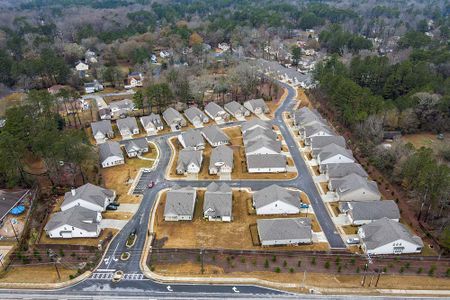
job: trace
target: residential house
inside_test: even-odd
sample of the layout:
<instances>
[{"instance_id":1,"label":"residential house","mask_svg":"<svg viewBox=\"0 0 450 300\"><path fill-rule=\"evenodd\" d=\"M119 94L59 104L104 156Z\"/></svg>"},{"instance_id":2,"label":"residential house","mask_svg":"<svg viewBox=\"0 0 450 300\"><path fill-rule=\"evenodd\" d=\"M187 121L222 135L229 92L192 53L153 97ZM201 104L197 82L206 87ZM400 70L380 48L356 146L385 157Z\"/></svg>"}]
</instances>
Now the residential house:
<instances>
[{"instance_id":1,"label":"residential house","mask_svg":"<svg viewBox=\"0 0 450 300\"><path fill-rule=\"evenodd\" d=\"M101 120L108 120L112 119L112 113L110 108L108 107L103 108L99 109L98 113Z\"/></svg>"},{"instance_id":2,"label":"residential house","mask_svg":"<svg viewBox=\"0 0 450 300\"><path fill-rule=\"evenodd\" d=\"M231 115L235 118L237 119L241 119L246 117L250 115L250 113L244 106L239 103L235 101L233 101L224 105L224 109Z\"/></svg>"},{"instance_id":3,"label":"residential house","mask_svg":"<svg viewBox=\"0 0 450 300\"><path fill-rule=\"evenodd\" d=\"M109 120L104 120L100 121L91 123L91 127L93 136L96 141L97 145L98 144L104 143L107 139L110 139L114 137L114 132L112 128L111 121Z\"/></svg>"},{"instance_id":4,"label":"residential house","mask_svg":"<svg viewBox=\"0 0 450 300\"><path fill-rule=\"evenodd\" d=\"M48 237L53 238L75 238L98 237L101 231L99 224L102 218L101 214L100 212L88 209L81 206L76 206L69 209L55 213L51 216L44 229Z\"/></svg>"},{"instance_id":5,"label":"residential house","mask_svg":"<svg viewBox=\"0 0 450 300\"><path fill-rule=\"evenodd\" d=\"M286 157L281 154L258 154L254 155L246 155L246 159L247 167L249 173L276 173L287 172L287 164Z\"/></svg>"},{"instance_id":6,"label":"residential house","mask_svg":"<svg viewBox=\"0 0 450 300\"><path fill-rule=\"evenodd\" d=\"M270 112L269 108L265 102L262 98L258 98L260 99L252 99L245 102L244 103L244 107L248 110L256 115L260 115L270 113Z\"/></svg>"},{"instance_id":7,"label":"residential house","mask_svg":"<svg viewBox=\"0 0 450 300\"><path fill-rule=\"evenodd\" d=\"M172 56L172 51L166 50L162 50L161 52L160 50L159 56L162 58L168 58Z\"/></svg>"},{"instance_id":8,"label":"residential house","mask_svg":"<svg viewBox=\"0 0 450 300\"><path fill-rule=\"evenodd\" d=\"M203 158L203 152L198 150L192 150L182 149L179 153L176 169L176 173L179 174L198 174L200 171Z\"/></svg>"},{"instance_id":9,"label":"residential house","mask_svg":"<svg viewBox=\"0 0 450 300\"><path fill-rule=\"evenodd\" d=\"M352 173L344 177L330 180L328 185L329 191L335 191L338 201L376 201L381 199L381 195L378 189L376 182L369 180L354 173Z\"/></svg>"},{"instance_id":10,"label":"residential house","mask_svg":"<svg viewBox=\"0 0 450 300\"><path fill-rule=\"evenodd\" d=\"M316 158L319 165L338 163L352 163L356 161L351 151L335 144L331 144L322 148L315 158Z\"/></svg>"},{"instance_id":11,"label":"residential house","mask_svg":"<svg viewBox=\"0 0 450 300\"><path fill-rule=\"evenodd\" d=\"M209 119L201 110L194 106L189 107L191 108L186 109L184 113L189 122L194 125L195 128L203 127L203 124L209 123Z\"/></svg>"},{"instance_id":12,"label":"residential house","mask_svg":"<svg viewBox=\"0 0 450 300\"><path fill-rule=\"evenodd\" d=\"M315 153L320 152L320 149L331 144L335 144L339 146L344 148L346 147L346 143L345 139L341 136L336 136L332 135L334 136L315 136L309 139L309 144L310 148L314 154Z\"/></svg>"},{"instance_id":13,"label":"residential house","mask_svg":"<svg viewBox=\"0 0 450 300\"><path fill-rule=\"evenodd\" d=\"M232 172L234 159L233 158L233 149L225 145L221 145L217 147L212 149L210 158L209 169L209 174L229 174Z\"/></svg>"},{"instance_id":14,"label":"residential house","mask_svg":"<svg viewBox=\"0 0 450 300\"><path fill-rule=\"evenodd\" d=\"M155 135L159 131L163 130L163 124L160 116L157 114L152 113L148 116L144 116L140 118L140 121L142 125L148 136Z\"/></svg>"},{"instance_id":15,"label":"residential house","mask_svg":"<svg viewBox=\"0 0 450 300\"><path fill-rule=\"evenodd\" d=\"M124 147L128 157L130 158L142 155L143 153L147 153L149 150L148 141L144 138L138 138L140 139L136 139L130 140L125 142Z\"/></svg>"},{"instance_id":16,"label":"residential house","mask_svg":"<svg viewBox=\"0 0 450 300\"><path fill-rule=\"evenodd\" d=\"M300 138L304 140L305 141L305 145L310 145L310 140L312 137L323 136L334 136L335 134L331 128L329 126L320 124L312 124L314 125L306 126L304 127L299 130Z\"/></svg>"},{"instance_id":17,"label":"residential house","mask_svg":"<svg viewBox=\"0 0 450 300\"><path fill-rule=\"evenodd\" d=\"M195 208L196 198L196 190L190 186L184 187L174 186L171 190L166 193L166 199L164 211L164 221L189 221L193 219L194 212Z\"/></svg>"},{"instance_id":18,"label":"residential house","mask_svg":"<svg viewBox=\"0 0 450 300\"><path fill-rule=\"evenodd\" d=\"M99 145L99 157L100 163L103 168L110 167L118 165L121 165L125 163L122 151L120 148L120 144L117 142L112 142L108 141Z\"/></svg>"},{"instance_id":19,"label":"residential house","mask_svg":"<svg viewBox=\"0 0 450 300\"><path fill-rule=\"evenodd\" d=\"M303 244L312 244L312 237L311 220L308 218L279 218L277 219L257 219L257 229L260 242L262 246L292 245Z\"/></svg>"},{"instance_id":20,"label":"residential house","mask_svg":"<svg viewBox=\"0 0 450 300\"><path fill-rule=\"evenodd\" d=\"M232 191L229 185L223 183L219 185L218 183L212 182L207 187L206 191L204 195L203 212L204 218L210 221L214 221L231 222L232 218Z\"/></svg>"},{"instance_id":21,"label":"residential house","mask_svg":"<svg viewBox=\"0 0 450 300\"><path fill-rule=\"evenodd\" d=\"M89 64L94 64L98 63L98 61L97 56L95 52L89 49L85 52L85 62Z\"/></svg>"},{"instance_id":22,"label":"residential house","mask_svg":"<svg viewBox=\"0 0 450 300\"><path fill-rule=\"evenodd\" d=\"M294 111L294 125L298 130L302 127L310 125L314 123L314 122L325 125L327 124L326 118L325 120L316 109L311 110L306 107L301 108L301 109Z\"/></svg>"},{"instance_id":23,"label":"residential house","mask_svg":"<svg viewBox=\"0 0 450 300\"><path fill-rule=\"evenodd\" d=\"M224 109L214 102L209 102L205 107L205 111L208 116L215 121L219 123L222 123L228 121L230 116Z\"/></svg>"},{"instance_id":24,"label":"residential house","mask_svg":"<svg viewBox=\"0 0 450 300\"><path fill-rule=\"evenodd\" d=\"M245 147L245 152L247 156L252 155L273 154L280 154L281 152L281 142L279 141L273 141L261 139L260 140L256 140L252 142L248 142L246 146Z\"/></svg>"},{"instance_id":25,"label":"residential house","mask_svg":"<svg viewBox=\"0 0 450 300\"><path fill-rule=\"evenodd\" d=\"M118 119L116 123L123 140L127 139L131 139L133 135L139 134L140 132L137 122L135 117L129 117L122 119Z\"/></svg>"},{"instance_id":26,"label":"residential house","mask_svg":"<svg viewBox=\"0 0 450 300\"><path fill-rule=\"evenodd\" d=\"M189 150L203 150L205 147L205 142L200 131L194 129L190 129L178 135L178 139L183 148Z\"/></svg>"},{"instance_id":27,"label":"residential house","mask_svg":"<svg viewBox=\"0 0 450 300\"><path fill-rule=\"evenodd\" d=\"M264 129L259 127L252 130L247 130L243 135L243 141L245 146L253 142L260 141L277 141L278 137L276 133L272 130L270 129Z\"/></svg>"},{"instance_id":28,"label":"residential house","mask_svg":"<svg viewBox=\"0 0 450 300\"><path fill-rule=\"evenodd\" d=\"M241 131L244 136L248 131L251 131L258 128L270 130L273 130L272 125L270 121L267 121L259 119L253 119L242 123L241 126Z\"/></svg>"},{"instance_id":29,"label":"residential house","mask_svg":"<svg viewBox=\"0 0 450 300\"><path fill-rule=\"evenodd\" d=\"M135 110L135 105L133 101L129 99L122 99L124 100L115 101L110 103L109 106L114 117L117 118L122 118L126 117L129 113Z\"/></svg>"},{"instance_id":30,"label":"residential house","mask_svg":"<svg viewBox=\"0 0 450 300\"><path fill-rule=\"evenodd\" d=\"M223 52L225 52L229 50L230 48L230 46L225 42L221 43L218 43L218 49L219 49Z\"/></svg>"},{"instance_id":31,"label":"residential house","mask_svg":"<svg viewBox=\"0 0 450 300\"><path fill-rule=\"evenodd\" d=\"M211 125L213 126L208 126L202 129L201 133L203 136L212 147L216 147L220 145L225 145L230 143L230 140L228 136L224 133L222 129L221 129L216 125Z\"/></svg>"},{"instance_id":32,"label":"residential house","mask_svg":"<svg viewBox=\"0 0 450 300\"><path fill-rule=\"evenodd\" d=\"M382 201L374 201L370 202L360 201L344 202L340 202L339 207L340 211L346 214L351 224L357 226L367 224L379 219L386 218L393 220L398 222L400 218L400 212L398 207L394 200L384 200Z\"/></svg>"},{"instance_id":33,"label":"residential house","mask_svg":"<svg viewBox=\"0 0 450 300\"><path fill-rule=\"evenodd\" d=\"M75 68L78 73L79 71L81 75L82 72L85 72L89 70L89 65L81 61L79 61L75 64ZM83 76L84 78L84 75Z\"/></svg>"},{"instance_id":34,"label":"residential house","mask_svg":"<svg viewBox=\"0 0 450 300\"><path fill-rule=\"evenodd\" d=\"M410 253L420 253L424 247L422 240L418 236L411 233L406 227L406 226L398 222L387 218L383 218L362 226L358 230L358 234L360 237L362 246L361 247L365 253L375 255L401 254Z\"/></svg>"},{"instance_id":35,"label":"residential house","mask_svg":"<svg viewBox=\"0 0 450 300\"><path fill-rule=\"evenodd\" d=\"M94 81L87 83L84 84L85 93L87 94L94 93L100 91L102 91L104 87L103 86L99 81L95 80Z\"/></svg>"},{"instance_id":36,"label":"residential house","mask_svg":"<svg viewBox=\"0 0 450 300\"><path fill-rule=\"evenodd\" d=\"M100 212L105 211L107 206L115 200L116 196L115 191L98 186L88 183L76 188L72 188L71 191L65 193L63 202L61 205L61 210L65 211L71 208L78 206L94 211Z\"/></svg>"},{"instance_id":37,"label":"residential house","mask_svg":"<svg viewBox=\"0 0 450 300\"><path fill-rule=\"evenodd\" d=\"M298 214L300 211L300 192L291 190L274 184L253 193L253 205L255 208L257 215L290 214Z\"/></svg>"},{"instance_id":38,"label":"residential house","mask_svg":"<svg viewBox=\"0 0 450 300\"><path fill-rule=\"evenodd\" d=\"M142 73L138 72L132 72L128 74L127 79L127 85L123 86L127 89L138 87L142 87L143 85L143 81L144 77L143 77Z\"/></svg>"},{"instance_id":39,"label":"residential house","mask_svg":"<svg viewBox=\"0 0 450 300\"><path fill-rule=\"evenodd\" d=\"M336 163L332 164L322 165L320 168L320 172L326 176L326 181L344 177L351 174L356 174L364 178L368 178L368 174L360 164L356 163Z\"/></svg>"},{"instance_id":40,"label":"residential house","mask_svg":"<svg viewBox=\"0 0 450 300\"><path fill-rule=\"evenodd\" d=\"M178 131L183 127L187 125L186 121L182 115L176 110L174 108L168 107L163 113L163 118L167 124L168 124L172 131Z\"/></svg>"}]
</instances>

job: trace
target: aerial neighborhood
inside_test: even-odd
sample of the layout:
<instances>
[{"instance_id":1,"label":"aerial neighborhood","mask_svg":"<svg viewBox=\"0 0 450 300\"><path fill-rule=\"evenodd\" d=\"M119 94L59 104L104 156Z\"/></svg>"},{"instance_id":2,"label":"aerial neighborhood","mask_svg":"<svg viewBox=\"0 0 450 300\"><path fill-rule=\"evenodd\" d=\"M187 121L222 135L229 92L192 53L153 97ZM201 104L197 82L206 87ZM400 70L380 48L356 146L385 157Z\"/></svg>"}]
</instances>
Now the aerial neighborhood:
<instances>
[{"instance_id":1,"label":"aerial neighborhood","mask_svg":"<svg viewBox=\"0 0 450 300\"><path fill-rule=\"evenodd\" d=\"M305 298L440 297L450 297L450 189L449 30L448 1L306 1L204 0L186 1L104 0L100 1L60 0L49 1L3 0L0 12L0 299L139 298Z\"/></svg>"}]
</instances>

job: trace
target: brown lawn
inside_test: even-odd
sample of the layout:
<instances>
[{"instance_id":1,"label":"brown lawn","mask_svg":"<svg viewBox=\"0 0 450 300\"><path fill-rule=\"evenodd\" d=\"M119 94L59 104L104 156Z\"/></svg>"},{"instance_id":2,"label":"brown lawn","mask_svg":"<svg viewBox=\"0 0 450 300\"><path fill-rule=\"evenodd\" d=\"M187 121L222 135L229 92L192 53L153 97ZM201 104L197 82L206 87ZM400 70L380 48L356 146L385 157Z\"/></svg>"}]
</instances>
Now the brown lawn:
<instances>
[{"instance_id":1,"label":"brown lawn","mask_svg":"<svg viewBox=\"0 0 450 300\"><path fill-rule=\"evenodd\" d=\"M305 217L306 214L302 214L285 216L258 216L253 214L249 214L248 203L251 199L251 194L244 190L233 190L233 222L210 222L203 219L203 202L204 190L197 190L197 200L194 217L193 221L179 222L164 222L163 217L164 208L166 197L166 193L164 192L157 207L154 229L157 240L164 240L164 247L169 248L197 248L250 249L257 250L262 248L253 244L249 226L256 223L256 219L265 219L289 217ZM276 247L269 247L263 249L276 249L281 250L285 249L310 250L328 250L328 244L324 243L317 243L311 245ZM321 231L318 222L313 214L308 214L307 217L312 219L312 227L313 231L317 232Z\"/></svg>"},{"instance_id":2,"label":"brown lawn","mask_svg":"<svg viewBox=\"0 0 450 300\"><path fill-rule=\"evenodd\" d=\"M324 194L325 194L329 191L328 187L328 183L326 182L321 182L319 183L322 189Z\"/></svg>"},{"instance_id":3,"label":"brown lawn","mask_svg":"<svg viewBox=\"0 0 450 300\"><path fill-rule=\"evenodd\" d=\"M437 139L437 135L434 133L420 133L416 134L413 134L403 135L401 139L407 143L411 143L414 147L418 149L422 147L431 148L436 153L444 146L449 144L450 137L450 133L445 133L444 136L444 140L439 140Z\"/></svg>"},{"instance_id":4,"label":"brown lawn","mask_svg":"<svg viewBox=\"0 0 450 300\"><path fill-rule=\"evenodd\" d=\"M330 202L332 203L328 203L328 204L330 207L334 215L335 216L337 217L340 213L339 206L340 205L336 202Z\"/></svg>"},{"instance_id":5,"label":"brown lawn","mask_svg":"<svg viewBox=\"0 0 450 300\"><path fill-rule=\"evenodd\" d=\"M343 225L345 226L341 226L341 227L345 233L350 235L357 234L358 230L358 227L357 226L347 225Z\"/></svg>"},{"instance_id":6,"label":"brown lawn","mask_svg":"<svg viewBox=\"0 0 450 300\"><path fill-rule=\"evenodd\" d=\"M69 276L72 275L76 275L77 271L76 269L68 269L58 265L58 269L60 273L61 279L59 280L56 270L53 264L49 265L27 266L16 266L10 267L6 273L0 278L0 283L56 283L66 281L70 279Z\"/></svg>"}]
</instances>

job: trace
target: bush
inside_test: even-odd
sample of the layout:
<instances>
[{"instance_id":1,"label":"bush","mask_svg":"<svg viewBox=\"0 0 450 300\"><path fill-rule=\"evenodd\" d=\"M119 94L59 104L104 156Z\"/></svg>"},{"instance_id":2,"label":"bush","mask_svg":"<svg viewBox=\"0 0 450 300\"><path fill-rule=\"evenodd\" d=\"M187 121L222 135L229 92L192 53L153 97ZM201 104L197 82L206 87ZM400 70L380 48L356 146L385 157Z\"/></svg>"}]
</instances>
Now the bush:
<instances>
[{"instance_id":1,"label":"bush","mask_svg":"<svg viewBox=\"0 0 450 300\"><path fill-rule=\"evenodd\" d=\"M388 272L387 271L387 267L384 267L383 270L384 273Z\"/></svg>"},{"instance_id":2,"label":"bush","mask_svg":"<svg viewBox=\"0 0 450 300\"><path fill-rule=\"evenodd\" d=\"M283 265L283 267L287 267L287 262L288 261L284 260Z\"/></svg>"},{"instance_id":3,"label":"bush","mask_svg":"<svg viewBox=\"0 0 450 300\"><path fill-rule=\"evenodd\" d=\"M446 271L446 277L450 277L450 269L449 267Z\"/></svg>"},{"instance_id":4,"label":"bush","mask_svg":"<svg viewBox=\"0 0 450 300\"><path fill-rule=\"evenodd\" d=\"M421 267L420 266L417 270L417 274L421 274L423 272L423 268Z\"/></svg>"},{"instance_id":5,"label":"bush","mask_svg":"<svg viewBox=\"0 0 450 300\"><path fill-rule=\"evenodd\" d=\"M252 265L256 266L257 262L256 259L253 259L252 261Z\"/></svg>"},{"instance_id":6,"label":"bush","mask_svg":"<svg viewBox=\"0 0 450 300\"><path fill-rule=\"evenodd\" d=\"M76 277L74 275L70 274L69 277L70 280L74 279Z\"/></svg>"},{"instance_id":7,"label":"bush","mask_svg":"<svg viewBox=\"0 0 450 300\"><path fill-rule=\"evenodd\" d=\"M330 262L328 261L326 261L324 265L325 268L328 269L330 268Z\"/></svg>"},{"instance_id":8,"label":"bush","mask_svg":"<svg viewBox=\"0 0 450 300\"><path fill-rule=\"evenodd\" d=\"M294 269L292 268L290 268L289 271L290 273L294 273ZM450 269L449 268L449 270L450 270Z\"/></svg>"},{"instance_id":9,"label":"bush","mask_svg":"<svg viewBox=\"0 0 450 300\"><path fill-rule=\"evenodd\" d=\"M298 260L297 267L301 267L301 260Z\"/></svg>"},{"instance_id":10,"label":"bush","mask_svg":"<svg viewBox=\"0 0 450 300\"><path fill-rule=\"evenodd\" d=\"M360 270L359 265L356 269L356 273L360 273Z\"/></svg>"},{"instance_id":11,"label":"bush","mask_svg":"<svg viewBox=\"0 0 450 300\"><path fill-rule=\"evenodd\" d=\"M341 273L339 272L341 272L341 268L343 267L339 266L338 265L337 272Z\"/></svg>"},{"instance_id":12,"label":"bush","mask_svg":"<svg viewBox=\"0 0 450 300\"><path fill-rule=\"evenodd\" d=\"M280 267L276 267L274 271L277 273L280 273L281 271Z\"/></svg>"},{"instance_id":13,"label":"bush","mask_svg":"<svg viewBox=\"0 0 450 300\"><path fill-rule=\"evenodd\" d=\"M434 265L432 265L429 270L428 273L429 276L433 276L435 272L436 268L436 266Z\"/></svg>"},{"instance_id":14,"label":"bush","mask_svg":"<svg viewBox=\"0 0 450 300\"><path fill-rule=\"evenodd\" d=\"M214 254L212 257L212 261L215 261L216 260L216 256Z\"/></svg>"},{"instance_id":15,"label":"bush","mask_svg":"<svg viewBox=\"0 0 450 300\"><path fill-rule=\"evenodd\" d=\"M201 261L201 256L198 254L196 259L198 263L199 262Z\"/></svg>"},{"instance_id":16,"label":"bush","mask_svg":"<svg viewBox=\"0 0 450 300\"><path fill-rule=\"evenodd\" d=\"M269 268L269 263L268 259L266 259L264 265L265 268Z\"/></svg>"},{"instance_id":17,"label":"bush","mask_svg":"<svg viewBox=\"0 0 450 300\"><path fill-rule=\"evenodd\" d=\"M340 259L339 255L338 258L337 256L335 261L336 265L339 265L341 260Z\"/></svg>"},{"instance_id":18,"label":"bush","mask_svg":"<svg viewBox=\"0 0 450 300\"><path fill-rule=\"evenodd\" d=\"M150 269L152 272L156 269L155 268L154 266L151 266Z\"/></svg>"},{"instance_id":19,"label":"bush","mask_svg":"<svg viewBox=\"0 0 450 300\"><path fill-rule=\"evenodd\" d=\"M405 265L405 268L408 269L410 268L410 264L408 261Z\"/></svg>"},{"instance_id":20,"label":"bush","mask_svg":"<svg viewBox=\"0 0 450 300\"><path fill-rule=\"evenodd\" d=\"M240 259L241 263L245 263L246 261L247 260L243 257Z\"/></svg>"},{"instance_id":21,"label":"bush","mask_svg":"<svg viewBox=\"0 0 450 300\"><path fill-rule=\"evenodd\" d=\"M356 261L355 258L352 258L350 261L351 264L354 265L355 265Z\"/></svg>"},{"instance_id":22,"label":"bush","mask_svg":"<svg viewBox=\"0 0 450 300\"><path fill-rule=\"evenodd\" d=\"M272 257L272 262L276 262L277 259L275 255Z\"/></svg>"},{"instance_id":23,"label":"bush","mask_svg":"<svg viewBox=\"0 0 450 300\"><path fill-rule=\"evenodd\" d=\"M401 267L399 271L401 273L405 272L404 271L404 267Z\"/></svg>"},{"instance_id":24,"label":"bush","mask_svg":"<svg viewBox=\"0 0 450 300\"><path fill-rule=\"evenodd\" d=\"M316 264L316 257L313 257L311 261L311 264L314 265Z\"/></svg>"}]
</instances>

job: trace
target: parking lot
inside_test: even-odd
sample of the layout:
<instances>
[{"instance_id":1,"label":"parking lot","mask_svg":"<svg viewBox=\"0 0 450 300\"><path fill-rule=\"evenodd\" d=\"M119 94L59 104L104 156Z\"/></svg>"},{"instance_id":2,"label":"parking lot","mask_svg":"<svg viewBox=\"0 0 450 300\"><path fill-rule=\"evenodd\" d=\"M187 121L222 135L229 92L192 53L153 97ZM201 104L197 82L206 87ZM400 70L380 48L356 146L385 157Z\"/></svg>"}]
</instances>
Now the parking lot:
<instances>
[{"instance_id":1,"label":"parking lot","mask_svg":"<svg viewBox=\"0 0 450 300\"><path fill-rule=\"evenodd\" d=\"M136 195L142 195L147 187L148 183L151 181L152 173L150 172L141 172L141 175L133 191L133 194Z\"/></svg>"}]
</instances>

